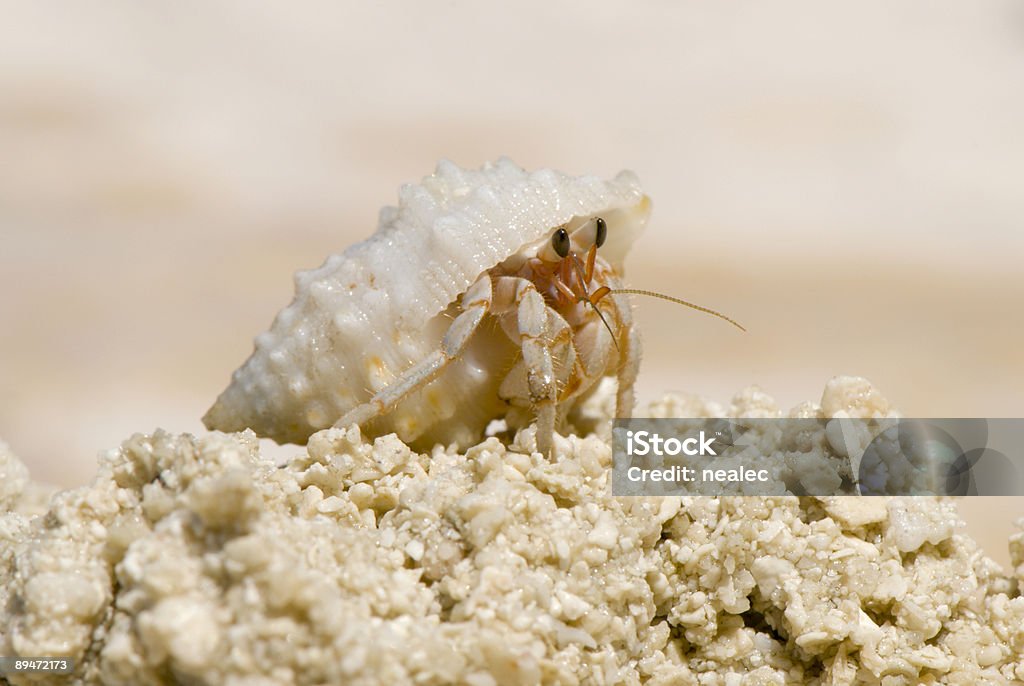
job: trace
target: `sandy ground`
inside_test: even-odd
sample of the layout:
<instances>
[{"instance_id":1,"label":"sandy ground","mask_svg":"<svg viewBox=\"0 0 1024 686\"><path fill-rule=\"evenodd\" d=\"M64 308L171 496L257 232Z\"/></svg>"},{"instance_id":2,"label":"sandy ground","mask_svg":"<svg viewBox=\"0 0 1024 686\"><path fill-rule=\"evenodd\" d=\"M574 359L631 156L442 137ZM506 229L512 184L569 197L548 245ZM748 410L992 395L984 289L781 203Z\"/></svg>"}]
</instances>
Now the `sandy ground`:
<instances>
[{"instance_id":1,"label":"sandy ground","mask_svg":"<svg viewBox=\"0 0 1024 686\"><path fill-rule=\"evenodd\" d=\"M304 5L184 2L160 7L115 1L60 7L26 3L9 11L0 33L0 401L0 434L41 479L68 486L87 482L97 454L138 430L201 431L199 418L292 292L291 275L371 232L379 206L394 202L396 185L426 175L440 156L471 166L505 153L523 165L608 175L625 166L636 170L655 202L655 215L628 265L630 282L723 310L749 327L745 335L709 318L659 302L637 303L647 349L640 384L642 400L672 388L722 399L756 382L787 406L815 397L833 374L865 375L909 416L1022 416L1024 289L1017 264L1023 252L1024 90L1019 88L1024 42L1024 14L1014 2L810 3L647 3L635 5L524 2L503 10L462 3L391 3L374 7L317 2ZM1024 514L1024 498L965 502L973 532L993 556L1003 561L1011 520Z\"/></svg>"}]
</instances>

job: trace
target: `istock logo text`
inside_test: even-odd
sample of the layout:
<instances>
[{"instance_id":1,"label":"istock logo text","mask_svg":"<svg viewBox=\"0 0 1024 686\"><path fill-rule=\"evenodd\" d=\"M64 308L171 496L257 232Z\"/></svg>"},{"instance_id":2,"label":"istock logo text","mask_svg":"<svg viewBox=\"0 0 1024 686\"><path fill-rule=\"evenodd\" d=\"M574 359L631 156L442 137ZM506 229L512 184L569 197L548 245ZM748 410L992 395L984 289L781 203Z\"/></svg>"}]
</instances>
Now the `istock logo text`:
<instances>
[{"instance_id":1,"label":"istock logo text","mask_svg":"<svg viewBox=\"0 0 1024 686\"><path fill-rule=\"evenodd\" d=\"M626 434L627 441L626 446L628 455L643 456L650 454L661 456L667 455L672 456L683 454L690 456L703 455L713 456L717 455L711 444L715 441L714 437L707 438L703 430L699 432L699 437L692 437L681 440L674 437L663 439L659 434L646 431L635 431L629 430Z\"/></svg>"}]
</instances>

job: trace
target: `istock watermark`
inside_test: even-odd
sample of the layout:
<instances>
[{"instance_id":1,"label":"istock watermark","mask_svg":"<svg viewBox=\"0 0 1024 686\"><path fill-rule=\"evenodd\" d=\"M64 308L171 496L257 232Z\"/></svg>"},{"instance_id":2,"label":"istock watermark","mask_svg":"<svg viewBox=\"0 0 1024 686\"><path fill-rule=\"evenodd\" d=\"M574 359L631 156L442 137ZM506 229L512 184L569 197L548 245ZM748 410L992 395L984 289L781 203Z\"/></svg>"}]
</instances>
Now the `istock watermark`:
<instances>
[{"instance_id":1,"label":"istock watermark","mask_svg":"<svg viewBox=\"0 0 1024 686\"><path fill-rule=\"evenodd\" d=\"M692 437L681 439L675 437L663 438L658 434L647 431L634 431L626 430L626 450L628 454L642 456L650 454L657 455L678 455L683 454L692 456L696 455L713 456L718 455L710 445L715 441L715 437L707 438L704 431L700 432L698 437Z\"/></svg>"},{"instance_id":2,"label":"istock watermark","mask_svg":"<svg viewBox=\"0 0 1024 686\"><path fill-rule=\"evenodd\" d=\"M835 418L721 419L645 419L615 420L613 427L613 495L643 495L1024 495L1024 419L914 419L892 418L869 419Z\"/></svg>"}]
</instances>

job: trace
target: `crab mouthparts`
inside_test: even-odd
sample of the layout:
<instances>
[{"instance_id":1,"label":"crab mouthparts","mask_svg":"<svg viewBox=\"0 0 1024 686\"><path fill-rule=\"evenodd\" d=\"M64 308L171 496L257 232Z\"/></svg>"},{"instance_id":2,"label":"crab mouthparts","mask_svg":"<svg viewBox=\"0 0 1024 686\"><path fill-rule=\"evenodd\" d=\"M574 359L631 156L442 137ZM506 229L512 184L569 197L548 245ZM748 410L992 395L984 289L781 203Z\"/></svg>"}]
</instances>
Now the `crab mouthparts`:
<instances>
[{"instance_id":1,"label":"crab mouthparts","mask_svg":"<svg viewBox=\"0 0 1024 686\"><path fill-rule=\"evenodd\" d=\"M588 285L593 279L596 263L597 245L590 247L587 253L586 263L582 264L577 253L572 251L560 261L557 274L553 281L558 294L558 299L566 304L585 302L591 306L609 333L614 346L618 350L618 343L615 334L606 318L596 304L612 291L608 286L602 285L591 293Z\"/></svg>"}]
</instances>

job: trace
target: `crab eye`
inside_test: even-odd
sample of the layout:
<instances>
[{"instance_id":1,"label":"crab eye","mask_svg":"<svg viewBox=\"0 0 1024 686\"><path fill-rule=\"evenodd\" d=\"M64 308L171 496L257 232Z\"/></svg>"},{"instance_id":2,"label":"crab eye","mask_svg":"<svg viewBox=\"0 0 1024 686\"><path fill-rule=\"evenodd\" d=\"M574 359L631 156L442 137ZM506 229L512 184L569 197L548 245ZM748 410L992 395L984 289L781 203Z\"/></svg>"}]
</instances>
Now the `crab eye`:
<instances>
[{"instance_id":1,"label":"crab eye","mask_svg":"<svg viewBox=\"0 0 1024 686\"><path fill-rule=\"evenodd\" d=\"M600 217L596 217L596 235L595 244L599 249L604 243L607 236L607 225L604 219Z\"/></svg>"},{"instance_id":2,"label":"crab eye","mask_svg":"<svg viewBox=\"0 0 1024 686\"><path fill-rule=\"evenodd\" d=\"M570 238L567 230L563 227L556 230L552 238L552 246L557 255L561 258L564 258L568 256L570 247Z\"/></svg>"}]
</instances>

